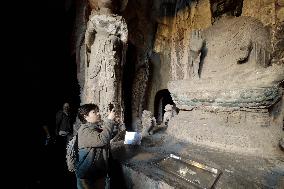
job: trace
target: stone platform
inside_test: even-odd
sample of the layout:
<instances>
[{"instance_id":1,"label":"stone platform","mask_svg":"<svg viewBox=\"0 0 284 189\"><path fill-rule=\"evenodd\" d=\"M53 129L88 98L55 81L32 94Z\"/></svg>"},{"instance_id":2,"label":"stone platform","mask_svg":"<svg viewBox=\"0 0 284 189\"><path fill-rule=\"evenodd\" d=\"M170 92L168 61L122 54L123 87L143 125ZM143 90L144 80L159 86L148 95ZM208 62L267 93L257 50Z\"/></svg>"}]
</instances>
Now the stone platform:
<instances>
[{"instance_id":1,"label":"stone platform","mask_svg":"<svg viewBox=\"0 0 284 189\"><path fill-rule=\"evenodd\" d=\"M274 156L282 156L283 154L278 147L279 141L284 135L282 128L283 119L280 115L272 119L271 113L267 110L263 109L264 110L236 111L226 112L218 111L220 112L212 111L195 110L189 111L180 111L179 114L170 120L168 128L166 132L171 136L178 139L199 145L210 146L208 147L219 148L228 151L244 154L250 154L262 157L263 156L267 157Z\"/></svg>"},{"instance_id":2,"label":"stone platform","mask_svg":"<svg viewBox=\"0 0 284 189\"><path fill-rule=\"evenodd\" d=\"M221 171L221 175L220 176L214 185L214 188L234 189L247 188L253 189L258 188L270 188L279 189L284 188L284 151L282 157L274 158L262 158L251 155L250 156L237 154L202 146L194 145L190 143L185 143L178 141L163 133L157 133L149 137L143 139L141 146L134 146L124 145L123 142L117 142L112 144L112 153L114 158L120 163L122 174L120 178L124 180L125 188L138 189L144 189L149 188L153 189L184 188L200 188L182 179L164 171L158 167L157 167L155 163L172 153L182 157L217 169Z\"/></svg>"}]
</instances>

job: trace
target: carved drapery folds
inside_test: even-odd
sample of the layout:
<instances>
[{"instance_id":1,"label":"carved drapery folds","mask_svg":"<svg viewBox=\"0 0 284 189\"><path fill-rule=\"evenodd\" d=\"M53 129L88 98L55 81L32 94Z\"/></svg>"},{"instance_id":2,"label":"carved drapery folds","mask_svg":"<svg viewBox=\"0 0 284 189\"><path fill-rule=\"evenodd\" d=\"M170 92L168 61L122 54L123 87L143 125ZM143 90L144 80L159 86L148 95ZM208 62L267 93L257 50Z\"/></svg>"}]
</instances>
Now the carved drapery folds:
<instances>
[{"instance_id":1,"label":"carved drapery folds","mask_svg":"<svg viewBox=\"0 0 284 189\"><path fill-rule=\"evenodd\" d=\"M101 1L97 1L98 7L91 4L93 9L88 21L85 36L85 81L83 90L81 96L82 103L97 103L103 116L106 116L108 109L108 104L112 102L115 106L118 113L122 116L123 111L122 86L121 87L123 65L124 65L127 46L128 31L127 26L123 17L112 13L113 7L107 12L109 4L100 4Z\"/></svg>"}]
</instances>

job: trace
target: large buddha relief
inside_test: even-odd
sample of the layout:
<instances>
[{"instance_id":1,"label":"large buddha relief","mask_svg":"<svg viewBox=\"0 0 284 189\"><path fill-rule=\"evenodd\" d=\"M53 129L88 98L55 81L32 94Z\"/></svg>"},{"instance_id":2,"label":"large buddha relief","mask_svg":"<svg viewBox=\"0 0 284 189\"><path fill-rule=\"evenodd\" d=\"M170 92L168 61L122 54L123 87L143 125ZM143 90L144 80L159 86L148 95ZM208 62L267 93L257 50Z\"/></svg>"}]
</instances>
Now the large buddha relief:
<instances>
[{"instance_id":1,"label":"large buddha relief","mask_svg":"<svg viewBox=\"0 0 284 189\"><path fill-rule=\"evenodd\" d=\"M271 105L280 98L281 94L277 86L284 78L284 69L283 65L271 64L272 55L270 41L270 34L260 21L250 17L240 17L224 16L207 29L194 31L191 32L190 47L190 53L188 64L188 70L184 71L184 79L169 82L169 89L173 96L176 103L183 108L195 106L211 106L234 107L267 107Z\"/></svg>"}]
</instances>

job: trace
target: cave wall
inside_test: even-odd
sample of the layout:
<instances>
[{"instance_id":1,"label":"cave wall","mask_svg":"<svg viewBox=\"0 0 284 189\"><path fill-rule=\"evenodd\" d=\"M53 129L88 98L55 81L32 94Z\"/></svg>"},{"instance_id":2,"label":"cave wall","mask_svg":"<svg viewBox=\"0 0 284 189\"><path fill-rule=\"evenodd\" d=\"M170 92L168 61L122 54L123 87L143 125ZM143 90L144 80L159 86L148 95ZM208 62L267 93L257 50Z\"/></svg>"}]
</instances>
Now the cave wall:
<instances>
[{"instance_id":1,"label":"cave wall","mask_svg":"<svg viewBox=\"0 0 284 189\"><path fill-rule=\"evenodd\" d=\"M245 16L249 16L255 18L256 18L262 22L270 31L271 39L271 45L273 52L273 60L271 61L282 64L284 63L284 1L282 0L248 0L244 0L243 4L242 15Z\"/></svg>"},{"instance_id":2,"label":"cave wall","mask_svg":"<svg viewBox=\"0 0 284 189\"><path fill-rule=\"evenodd\" d=\"M155 42L153 51L160 54L162 62L161 64L172 65L172 67L177 67L177 69L172 69L170 70L176 72L171 74L171 80L177 80L182 78L186 69L185 68L188 61L189 44L191 31L197 29L205 29L212 25L214 19L210 9L210 3L213 4L217 2L223 2L221 1L216 1L202 0L200 1L156 1L158 2L156 6L160 15L156 15L157 27L157 31L155 35ZM242 10L241 16L249 16L259 20L267 27L270 32L271 38L271 46L273 50L273 62L283 63L284 52L283 41L283 1L279 0L265 1L266 0L257 1L259 0L254 1L244 0Z\"/></svg>"},{"instance_id":3,"label":"cave wall","mask_svg":"<svg viewBox=\"0 0 284 189\"><path fill-rule=\"evenodd\" d=\"M128 0L127 6L122 15L126 21L128 29L128 43L132 44L129 48L135 48L135 58L130 58L135 62L126 62L126 64L134 64L133 76L130 79L132 80L131 99L133 125L140 122L141 115L144 108L154 113L154 101L156 93L161 90L168 88L168 82L185 78L187 74L187 70L189 53L190 34L193 30L200 29L205 29L213 25L216 19L216 14L212 14L212 6L220 4L236 4L240 1L230 0L155 0L142 1ZM284 4L283 0L243 0L237 11L231 9L238 16L249 16L258 19L269 30L271 37L271 48L273 52L273 58L272 62L278 64L283 64L284 56L283 27L284 13L283 15ZM82 46L89 12L86 2L77 0L76 5L77 10L76 15L76 23L74 29L74 51L76 54L78 80L82 89L85 73L84 66L84 56L85 50ZM225 7L228 10L230 6Z\"/></svg>"},{"instance_id":4,"label":"cave wall","mask_svg":"<svg viewBox=\"0 0 284 189\"><path fill-rule=\"evenodd\" d=\"M283 57L283 20L281 12L283 8L280 1L242 1L242 6L233 0L214 0L210 1L184 1L183 5L193 8L195 3L203 8L204 16L209 12L207 19L201 21L204 25L187 24L187 34L182 29L182 22L178 22L183 12L176 8L169 23L179 23L168 30L162 28L161 31L170 33L162 36L157 49L164 52L163 47L167 48L168 54L161 56L168 56L167 62L161 62L170 65L170 75L168 86L174 101L181 110L179 114L169 122L167 133L175 138L185 141L231 151L259 155L279 155L278 141L283 135L282 129L283 125L283 109L281 97L282 93L278 83L284 80ZM163 44L164 36L169 36L168 44ZM183 7L178 5L181 1L176 1L176 7ZM201 47L193 48L199 43ZM172 31L177 31L173 35Z\"/></svg>"},{"instance_id":5,"label":"cave wall","mask_svg":"<svg viewBox=\"0 0 284 189\"><path fill-rule=\"evenodd\" d=\"M156 30L151 59L151 74L151 81L149 84L149 92L147 98L147 104L146 108L154 113L154 99L158 91L168 88L167 84L169 80L174 79L171 73L171 65L177 65L179 68L176 74L182 77L183 73L183 65L186 65L188 60L189 32L193 29L200 29L208 27L211 23L211 14L209 1L204 1L198 2L167 0L161 1L155 0L153 3L153 20L156 24Z\"/></svg>"},{"instance_id":6,"label":"cave wall","mask_svg":"<svg viewBox=\"0 0 284 189\"><path fill-rule=\"evenodd\" d=\"M151 8L153 4L153 0L145 1L137 1L129 0L125 10L123 13L123 17L127 20L126 21L128 28L129 38L128 43L131 44L130 48L135 48L136 53L132 55L126 55L129 56L136 56L130 59L136 62L126 62L126 64L134 64L132 76L128 79L132 79L132 84L131 91L132 89L131 102L132 109L131 114L132 119L131 122L132 127L134 130L141 125L141 118L143 110L146 109L149 82L151 79L150 71L151 63L150 58L152 54L154 36L155 34L155 24L152 20L153 13ZM126 88L125 88L124 90L130 90Z\"/></svg>"}]
</instances>

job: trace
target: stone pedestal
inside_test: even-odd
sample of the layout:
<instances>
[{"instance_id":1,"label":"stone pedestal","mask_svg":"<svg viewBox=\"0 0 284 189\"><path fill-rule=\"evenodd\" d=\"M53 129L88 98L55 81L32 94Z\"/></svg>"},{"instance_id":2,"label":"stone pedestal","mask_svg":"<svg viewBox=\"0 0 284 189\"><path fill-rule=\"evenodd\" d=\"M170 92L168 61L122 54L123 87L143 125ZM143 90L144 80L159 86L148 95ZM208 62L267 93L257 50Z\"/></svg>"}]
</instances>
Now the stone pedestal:
<instances>
[{"instance_id":1,"label":"stone pedestal","mask_svg":"<svg viewBox=\"0 0 284 189\"><path fill-rule=\"evenodd\" d=\"M182 111L169 122L169 126L167 130L168 134L180 140L195 144L202 145L242 154L247 154L266 157L279 156L283 155L283 153L278 146L279 140L283 137L282 124L283 116L279 115L276 117L271 117L269 112L266 108L262 110L248 110L226 111L208 111L202 110Z\"/></svg>"}]
</instances>

